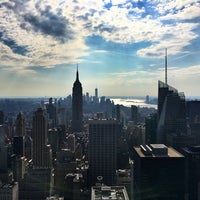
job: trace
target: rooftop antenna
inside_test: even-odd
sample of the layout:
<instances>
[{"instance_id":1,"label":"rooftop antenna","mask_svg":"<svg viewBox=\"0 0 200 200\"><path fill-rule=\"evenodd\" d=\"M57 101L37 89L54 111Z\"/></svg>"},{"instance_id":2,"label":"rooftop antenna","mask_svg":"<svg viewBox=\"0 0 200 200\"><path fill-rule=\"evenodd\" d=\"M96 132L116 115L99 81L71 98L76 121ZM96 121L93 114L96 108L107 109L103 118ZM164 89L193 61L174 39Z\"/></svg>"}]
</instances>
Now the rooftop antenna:
<instances>
[{"instance_id":1,"label":"rooftop antenna","mask_svg":"<svg viewBox=\"0 0 200 200\"><path fill-rule=\"evenodd\" d=\"M167 48L165 48L165 84L167 84Z\"/></svg>"},{"instance_id":2,"label":"rooftop antenna","mask_svg":"<svg viewBox=\"0 0 200 200\"><path fill-rule=\"evenodd\" d=\"M79 76L78 69L78 63L77 65L77 70L76 75L76 79L79 80Z\"/></svg>"}]
</instances>

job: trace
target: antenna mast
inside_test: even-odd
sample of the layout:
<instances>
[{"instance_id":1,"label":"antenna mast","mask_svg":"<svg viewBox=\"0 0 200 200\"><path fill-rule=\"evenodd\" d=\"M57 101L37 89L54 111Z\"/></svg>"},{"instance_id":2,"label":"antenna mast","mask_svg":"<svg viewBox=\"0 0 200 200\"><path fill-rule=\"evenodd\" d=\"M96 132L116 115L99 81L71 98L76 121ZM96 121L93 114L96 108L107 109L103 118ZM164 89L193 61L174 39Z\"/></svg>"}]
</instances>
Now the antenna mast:
<instances>
[{"instance_id":1,"label":"antenna mast","mask_svg":"<svg viewBox=\"0 0 200 200\"><path fill-rule=\"evenodd\" d=\"M167 84L167 48L165 48L165 84Z\"/></svg>"}]
</instances>

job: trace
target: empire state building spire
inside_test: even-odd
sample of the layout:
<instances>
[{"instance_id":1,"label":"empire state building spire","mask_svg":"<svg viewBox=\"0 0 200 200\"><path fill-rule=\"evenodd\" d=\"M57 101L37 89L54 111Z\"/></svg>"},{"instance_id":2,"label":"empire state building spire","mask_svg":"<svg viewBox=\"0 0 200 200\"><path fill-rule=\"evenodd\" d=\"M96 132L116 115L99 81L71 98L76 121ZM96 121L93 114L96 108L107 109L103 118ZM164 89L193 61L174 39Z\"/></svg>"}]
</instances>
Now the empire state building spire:
<instances>
[{"instance_id":1,"label":"empire state building spire","mask_svg":"<svg viewBox=\"0 0 200 200\"><path fill-rule=\"evenodd\" d=\"M79 82L79 78L78 65L77 66L76 79L73 85L72 96L72 122L71 127L73 132L80 132L82 131L83 121L83 110L82 93L82 85L80 81Z\"/></svg>"},{"instance_id":2,"label":"empire state building spire","mask_svg":"<svg viewBox=\"0 0 200 200\"><path fill-rule=\"evenodd\" d=\"M76 77L76 81L79 81L79 74L78 69L78 65L77 63L77 68Z\"/></svg>"}]
</instances>

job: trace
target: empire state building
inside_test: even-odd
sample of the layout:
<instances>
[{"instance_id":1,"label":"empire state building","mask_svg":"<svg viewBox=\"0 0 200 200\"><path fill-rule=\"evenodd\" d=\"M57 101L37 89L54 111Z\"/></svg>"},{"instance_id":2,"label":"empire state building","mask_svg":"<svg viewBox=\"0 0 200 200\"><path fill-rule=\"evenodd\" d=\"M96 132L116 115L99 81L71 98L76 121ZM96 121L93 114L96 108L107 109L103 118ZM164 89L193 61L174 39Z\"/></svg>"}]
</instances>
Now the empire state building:
<instances>
[{"instance_id":1,"label":"empire state building","mask_svg":"<svg viewBox=\"0 0 200 200\"><path fill-rule=\"evenodd\" d=\"M75 132L80 132L82 131L83 121L83 107L82 90L82 85L79 79L78 66L77 68L76 79L73 85L72 98L72 131Z\"/></svg>"}]
</instances>

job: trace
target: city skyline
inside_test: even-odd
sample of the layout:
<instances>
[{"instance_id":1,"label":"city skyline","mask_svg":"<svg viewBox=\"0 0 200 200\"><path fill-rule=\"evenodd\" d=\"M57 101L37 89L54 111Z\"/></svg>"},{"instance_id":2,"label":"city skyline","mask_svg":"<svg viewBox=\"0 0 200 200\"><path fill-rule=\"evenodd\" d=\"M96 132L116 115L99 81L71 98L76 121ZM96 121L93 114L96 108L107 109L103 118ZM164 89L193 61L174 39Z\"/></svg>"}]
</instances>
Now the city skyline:
<instances>
[{"instance_id":1,"label":"city skyline","mask_svg":"<svg viewBox=\"0 0 200 200\"><path fill-rule=\"evenodd\" d=\"M110 0L94 1L79 0L67 2L59 0L53 1L29 0L4 0L0 5L0 31L0 83L1 97L24 96L65 96L72 93L72 87L75 77L77 63L79 67L79 72L84 94L88 92L94 96L95 88L98 88L99 96L143 96L147 95L157 96L158 80L164 81L165 47L168 51L168 83L187 96L200 96L199 88L200 78L200 60L198 56L200 52L200 22L200 3L196 0L188 0L182 1L176 0L156 1L120 0Z\"/></svg>"}]
</instances>

